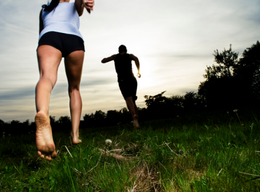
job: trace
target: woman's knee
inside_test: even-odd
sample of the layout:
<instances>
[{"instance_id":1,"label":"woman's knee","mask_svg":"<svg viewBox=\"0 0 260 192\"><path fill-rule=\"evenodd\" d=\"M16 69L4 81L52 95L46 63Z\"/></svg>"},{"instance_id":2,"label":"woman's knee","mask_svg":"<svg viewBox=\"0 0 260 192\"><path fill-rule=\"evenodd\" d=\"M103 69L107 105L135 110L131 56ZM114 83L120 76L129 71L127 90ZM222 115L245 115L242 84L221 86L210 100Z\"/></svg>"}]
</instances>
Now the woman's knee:
<instances>
[{"instance_id":1,"label":"woman's knee","mask_svg":"<svg viewBox=\"0 0 260 192\"><path fill-rule=\"evenodd\" d=\"M79 93L80 94L79 86L69 86L68 91L70 93Z\"/></svg>"},{"instance_id":2,"label":"woman's knee","mask_svg":"<svg viewBox=\"0 0 260 192\"><path fill-rule=\"evenodd\" d=\"M53 87L52 88L55 86L57 79L57 77L50 77L46 75L42 75L44 76L41 76L39 81L41 81L49 84Z\"/></svg>"}]
</instances>

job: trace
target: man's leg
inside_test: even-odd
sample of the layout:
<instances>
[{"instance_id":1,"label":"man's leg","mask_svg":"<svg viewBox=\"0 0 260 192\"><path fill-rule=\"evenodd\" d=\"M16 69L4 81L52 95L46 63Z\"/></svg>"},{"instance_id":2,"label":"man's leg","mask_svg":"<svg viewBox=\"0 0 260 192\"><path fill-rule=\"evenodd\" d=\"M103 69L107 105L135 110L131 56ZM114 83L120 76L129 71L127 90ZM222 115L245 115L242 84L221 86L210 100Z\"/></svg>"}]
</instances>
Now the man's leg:
<instances>
[{"instance_id":1,"label":"man's leg","mask_svg":"<svg viewBox=\"0 0 260 192\"><path fill-rule=\"evenodd\" d=\"M138 110L136 105L135 102L134 102L132 97L130 97L132 96L128 97L125 99L126 103L127 106L132 116L133 120L133 124L134 128L138 129L140 128L138 120Z\"/></svg>"}]
</instances>

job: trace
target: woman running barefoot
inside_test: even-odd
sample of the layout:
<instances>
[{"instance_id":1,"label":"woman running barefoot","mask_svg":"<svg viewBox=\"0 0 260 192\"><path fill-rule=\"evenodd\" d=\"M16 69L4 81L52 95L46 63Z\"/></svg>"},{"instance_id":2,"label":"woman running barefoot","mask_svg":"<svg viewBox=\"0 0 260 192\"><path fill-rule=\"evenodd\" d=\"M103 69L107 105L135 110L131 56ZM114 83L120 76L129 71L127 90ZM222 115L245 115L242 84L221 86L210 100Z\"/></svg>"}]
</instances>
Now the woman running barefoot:
<instances>
[{"instance_id":1,"label":"woman running barefoot","mask_svg":"<svg viewBox=\"0 0 260 192\"><path fill-rule=\"evenodd\" d=\"M70 101L70 109L72 128L71 136L74 144L80 143L79 136L79 127L82 108L82 102L79 88L80 84L84 54L84 43L83 38L79 31L79 18L83 13L85 7L89 13L93 10L94 0L77 0L73 3L70 3L70 0L52 0L48 5L44 5L40 13L40 31L37 54L39 68L40 78L36 86L36 107L37 113L35 117L36 129L36 146L40 157L49 160L57 156L52 134L52 129L50 125L49 114L49 104L51 92L57 80L57 73L62 57L64 57L66 73L68 81L68 89Z\"/></svg>"}]
</instances>

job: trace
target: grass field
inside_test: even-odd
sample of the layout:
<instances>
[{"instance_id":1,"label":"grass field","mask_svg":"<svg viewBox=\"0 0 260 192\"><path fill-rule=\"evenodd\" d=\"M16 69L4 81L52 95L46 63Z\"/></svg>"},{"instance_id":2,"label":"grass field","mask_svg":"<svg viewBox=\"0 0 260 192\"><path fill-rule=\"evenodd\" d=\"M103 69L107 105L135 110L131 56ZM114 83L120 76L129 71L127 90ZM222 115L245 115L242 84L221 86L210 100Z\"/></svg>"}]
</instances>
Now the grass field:
<instances>
[{"instance_id":1,"label":"grass field","mask_svg":"<svg viewBox=\"0 0 260 192\"><path fill-rule=\"evenodd\" d=\"M236 113L231 113L212 117L208 117L199 121L181 117L170 119L141 122L142 129L137 131L132 129L131 125L124 125L112 127L89 129L81 129L82 144L75 146L70 143L68 131L54 133L54 138L58 152L58 157L50 162L38 158L35 146L35 135L10 136L0 139L0 191L70 191L133 192L164 191L168 192L177 191L246 191L260 191L260 122L256 116L251 114L251 118L244 118ZM113 143L109 146L105 144L105 139L111 139Z\"/></svg>"}]
</instances>

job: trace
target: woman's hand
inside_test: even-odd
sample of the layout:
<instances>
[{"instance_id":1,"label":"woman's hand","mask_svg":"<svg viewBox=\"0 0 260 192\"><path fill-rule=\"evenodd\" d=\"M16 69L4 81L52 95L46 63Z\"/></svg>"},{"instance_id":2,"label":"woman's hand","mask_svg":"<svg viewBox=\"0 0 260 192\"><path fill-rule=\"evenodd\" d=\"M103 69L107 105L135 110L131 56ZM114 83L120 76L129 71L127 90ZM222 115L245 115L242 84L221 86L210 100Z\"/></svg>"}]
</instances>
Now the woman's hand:
<instances>
[{"instance_id":1,"label":"woman's hand","mask_svg":"<svg viewBox=\"0 0 260 192\"><path fill-rule=\"evenodd\" d=\"M87 10L89 14L93 9L94 5L94 0L84 0L83 2L84 4L84 6Z\"/></svg>"}]
</instances>

